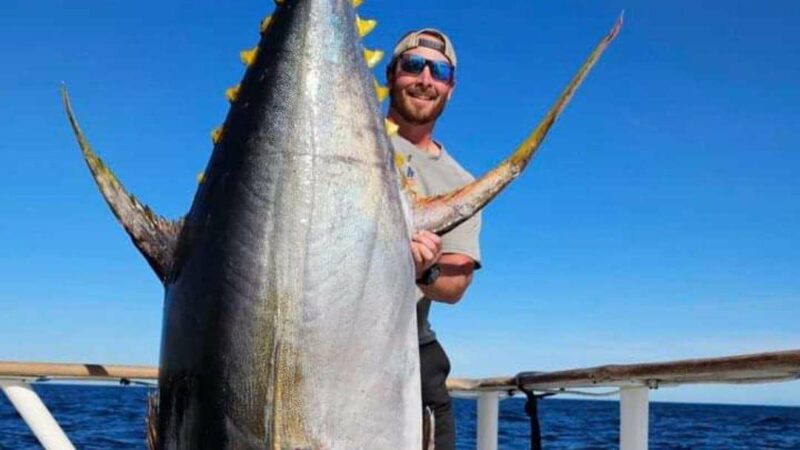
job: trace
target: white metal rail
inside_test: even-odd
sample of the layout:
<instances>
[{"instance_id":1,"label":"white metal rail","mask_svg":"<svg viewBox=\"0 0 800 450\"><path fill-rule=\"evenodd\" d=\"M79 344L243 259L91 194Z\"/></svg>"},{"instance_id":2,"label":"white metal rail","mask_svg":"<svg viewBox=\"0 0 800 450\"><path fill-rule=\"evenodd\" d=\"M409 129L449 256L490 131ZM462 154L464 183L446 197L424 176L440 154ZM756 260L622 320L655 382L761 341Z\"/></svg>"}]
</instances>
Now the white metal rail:
<instances>
[{"instance_id":1,"label":"white metal rail","mask_svg":"<svg viewBox=\"0 0 800 450\"><path fill-rule=\"evenodd\" d=\"M75 448L35 391L31 388L30 384L23 380L0 379L0 387L4 393L39 441L45 450L75 450Z\"/></svg>"},{"instance_id":2,"label":"white metal rail","mask_svg":"<svg viewBox=\"0 0 800 450\"><path fill-rule=\"evenodd\" d=\"M648 447L649 415L649 388L645 387L627 387L620 390L620 450L646 450Z\"/></svg>"}]
</instances>

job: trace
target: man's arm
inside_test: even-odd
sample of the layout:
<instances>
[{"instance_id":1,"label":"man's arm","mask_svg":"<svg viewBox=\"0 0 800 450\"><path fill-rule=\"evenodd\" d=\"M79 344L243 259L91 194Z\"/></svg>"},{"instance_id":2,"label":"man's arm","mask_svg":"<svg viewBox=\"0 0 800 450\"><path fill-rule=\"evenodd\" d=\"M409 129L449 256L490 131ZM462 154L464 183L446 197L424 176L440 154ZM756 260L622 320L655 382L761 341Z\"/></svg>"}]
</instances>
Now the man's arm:
<instances>
[{"instance_id":1,"label":"man's arm","mask_svg":"<svg viewBox=\"0 0 800 450\"><path fill-rule=\"evenodd\" d=\"M418 285L427 298L437 301L452 304L457 303L462 297L472 280L473 274L475 267L475 261L471 258L465 255L457 253L444 253L438 260L441 270L440 276L430 285Z\"/></svg>"}]
</instances>

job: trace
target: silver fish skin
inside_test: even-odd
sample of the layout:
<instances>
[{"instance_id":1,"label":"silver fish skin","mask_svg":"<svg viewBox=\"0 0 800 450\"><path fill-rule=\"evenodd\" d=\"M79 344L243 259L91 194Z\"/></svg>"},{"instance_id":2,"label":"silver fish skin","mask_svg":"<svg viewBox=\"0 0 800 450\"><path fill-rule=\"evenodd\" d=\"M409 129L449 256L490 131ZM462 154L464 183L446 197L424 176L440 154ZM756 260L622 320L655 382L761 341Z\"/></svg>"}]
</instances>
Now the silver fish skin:
<instances>
[{"instance_id":1,"label":"silver fish skin","mask_svg":"<svg viewBox=\"0 0 800 450\"><path fill-rule=\"evenodd\" d=\"M247 71L182 230L171 274L167 277L160 365L157 449L413 449L421 447L421 411L413 278L408 219L404 210L390 146L373 87L373 76L365 65L351 0L286 0L279 5L258 46L258 54Z\"/></svg>"}]
</instances>

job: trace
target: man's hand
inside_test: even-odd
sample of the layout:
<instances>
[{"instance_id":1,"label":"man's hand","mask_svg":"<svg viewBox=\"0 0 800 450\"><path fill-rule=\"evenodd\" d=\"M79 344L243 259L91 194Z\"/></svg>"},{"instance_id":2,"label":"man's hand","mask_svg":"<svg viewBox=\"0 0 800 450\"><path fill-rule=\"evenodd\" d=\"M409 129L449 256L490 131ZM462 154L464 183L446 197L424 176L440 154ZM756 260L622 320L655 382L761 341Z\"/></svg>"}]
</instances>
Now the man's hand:
<instances>
[{"instance_id":1,"label":"man's hand","mask_svg":"<svg viewBox=\"0 0 800 450\"><path fill-rule=\"evenodd\" d=\"M425 230L416 232L412 237L411 250L415 268L415 278L419 278L426 270L439 260L442 252L442 245L441 238L437 235Z\"/></svg>"}]
</instances>

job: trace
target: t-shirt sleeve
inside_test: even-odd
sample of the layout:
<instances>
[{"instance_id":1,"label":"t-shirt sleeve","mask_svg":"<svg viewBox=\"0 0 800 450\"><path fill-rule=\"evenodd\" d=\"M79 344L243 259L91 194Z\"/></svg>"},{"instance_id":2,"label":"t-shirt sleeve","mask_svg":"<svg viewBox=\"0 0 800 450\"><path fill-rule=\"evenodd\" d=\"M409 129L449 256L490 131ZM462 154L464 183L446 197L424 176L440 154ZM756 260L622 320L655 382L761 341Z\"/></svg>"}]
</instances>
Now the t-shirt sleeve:
<instances>
[{"instance_id":1,"label":"t-shirt sleeve","mask_svg":"<svg viewBox=\"0 0 800 450\"><path fill-rule=\"evenodd\" d=\"M442 236L442 253L456 253L466 255L475 261L476 265L475 269L480 269L481 263L479 237L482 221L480 212Z\"/></svg>"}]
</instances>

